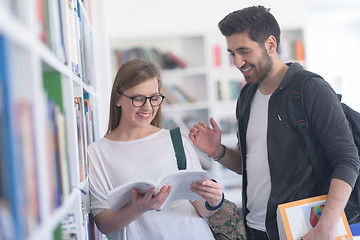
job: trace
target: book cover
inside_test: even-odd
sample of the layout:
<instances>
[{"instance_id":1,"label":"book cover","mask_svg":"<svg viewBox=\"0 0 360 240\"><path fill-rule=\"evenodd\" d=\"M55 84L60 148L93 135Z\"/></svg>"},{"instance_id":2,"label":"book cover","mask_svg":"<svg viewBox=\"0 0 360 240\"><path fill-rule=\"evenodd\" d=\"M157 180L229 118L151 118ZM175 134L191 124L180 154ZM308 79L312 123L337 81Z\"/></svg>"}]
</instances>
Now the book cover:
<instances>
[{"instance_id":1,"label":"book cover","mask_svg":"<svg viewBox=\"0 0 360 240\"><path fill-rule=\"evenodd\" d=\"M304 59L304 45L302 40L300 39L295 42L295 56L297 61L303 61Z\"/></svg>"},{"instance_id":2,"label":"book cover","mask_svg":"<svg viewBox=\"0 0 360 240\"><path fill-rule=\"evenodd\" d=\"M84 124L82 114L82 98L80 97L74 97L74 105L76 113L77 133L78 146L79 162L80 177L80 181L84 180L86 176L85 169L85 162L86 158L85 147L84 128L83 126Z\"/></svg>"},{"instance_id":3,"label":"book cover","mask_svg":"<svg viewBox=\"0 0 360 240\"><path fill-rule=\"evenodd\" d=\"M60 111L58 106L54 104L53 100L48 100L47 105L47 114L48 112L47 121L48 125L47 126L47 150L48 150L47 154L50 171L49 178L52 184L50 187L50 191L52 194L51 199L53 200L52 205L52 210L59 206L63 203L63 188L62 184L63 184L61 173L60 157L60 153L58 140L57 115Z\"/></svg>"},{"instance_id":4,"label":"book cover","mask_svg":"<svg viewBox=\"0 0 360 240\"><path fill-rule=\"evenodd\" d=\"M37 33L40 38L45 44L47 43L46 34L46 28L45 11L44 0L36 0L36 6L37 20L36 25L37 23Z\"/></svg>"},{"instance_id":5,"label":"book cover","mask_svg":"<svg viewBox=\"0 0 360 240\"><path fill-rule=\"evenodd\" d=\"M69 51L68 40L68 32L69 32L67 12L66 7L67 9L66 2L67 1L59 0L58 1L58 5L60 24L60 29L61 41L60 39L61 45L61 49L63 53L63 59L65 64L68 65L69 61L68 56Z\"/></svg>"},{"instance_id":6,"label":"book cover","mask_svg":"<svg viewBox=\"0 0 360 240\"><path fill-rule=\"evenodd\" d=\"M14 98L11 93L13 92L12 90L11 67L9 64L9 57L12 53L11 50L12 48L11 43L0 34L0 84L2 95L2 103L4 107L2 110L3 114L4 133L5 139L3 149L4 159L0 159L2 172L5 172L5 176L1 176L5 189L2 190L3 198L2 200L9 208L12 219L7 219L13 221L13 225L16 230L15 235L15 239L24 239L26 235L25 208L26 205L23 197L24 189L24 183L23 174L24 170L21 161L20 149L17 137L16 127L14 119L15 115Z\"/></svg>"},{"instance_id":7,"label":"book cover","mask_svg":"<svg viewBox=\"0 0 360 240\"><path fill-rule=\"evenodd\" d=\"M161 92L165 97L165 103L170 104L178 104L179 102L179 100L175 98L171 91L167 87L163 87L161 91Z\"/></svg>"},{"instance_id":8,"label":"book cover","mask_svg":"<svg viewBox=\"0 0 360 240\"><path fill-rule=\"evenodd\" d=\"M279 235L281 240L288 240L299 239L315 227L321 215L324 206L326 201L327 195L321 195L323 196L314 197L305 199L282 204L279 205L277 211L277 220ZM343 212L335 230L336 239L339 240L348 239L352 239L353 237L350 230L349 225L344 212Z\"/></svg>"},{"instance_id":9,"label":"book cover","mask_svg":"<svg viewBox=\"0 0 360 240\"><path fill-rule=\"evenodd\" d=\"M118 186L109 192L108 199L110 206L111 211L115 211L121 208L127 204L131 202L131 189L137 189L138 193L145 194L150 188L155 188L158 193L161 188L166 185L171 185L172 187L171 192L168 197L163 204L162 207L164 207L168 202L181 199L196 200L204 201L204 199L199 195L191 191L190 188L192 182L200 182L207 179L207 171L201 171L181 170L174 173L164 177L159 178L158 182L141 181L137 181Z\"/></svg>"},{"instance_id":10,"label":"book cover","mask_svg":"<svg viewBox=\"0 0 360 240\"><path fill-rule=\"evenodd\" d=\"M173 53L169 51L165 53L167 57L173 61L178 67L182 68L186 68L188 66L185 60L182 59Z\"/></svg>"},{"instance_id":11,"label":"book cover","mask_svg":"<svg viewBox=\"0 0 360 240\"><path fill-rule=\"evenodd\" d=\"M59 155L59 161L60 169L57 170L60 172L62 184L61 183L64 200L70 193L71 189L71 183L69 169L69 165L67 147L66 135L65 116L61 113L58 111L56 111L56 119L57 135L57 139Z\"/></svg>"},{"instance_id":12,"label":"book cover","mask_svg":"<svg viewBox=\"0 0 360 240\"><path fill-rule=\"evenodd\" d=\"M95 141L94 136L94 129L93 114L93 110L89 94L88 93L84 93L84 109L87 134L87 143L88 145L93 142Z\"/></svg>"},{"instance_id":13,"label":"book cover","mask_svg":"<svg viewBox=\"0 0 360 240\"><path fill-rule=\"evenodd\" d=\"M54 101L54 102L60 109L61 113L64 113L63 101L62 92L62 77L60 72L44 72L43 75L43 82L44 88L48 94L48 98Z\"/></svg>"},{"instance_id":14,"label":"book cover","mask_svg":"<svg viewBox=\"0 0 360 240\"><path fill-rule=\"evenodd\" d=\"M220 67L221 65L221 49L220 45L215 45L213 48L213 55L214 53L213 57L214 65L216 67Z\"/></svg>"},{"instance_id":15,"label":"book cover","mask_svg":"<svg viewBox=\"0 0 360 240\"><path fill-rule=\"evenodd\" d=\"M35 138L33 120L33 110L31 104L27 101L23 100L19 101L15 104L16 117L15 121L16 123L18 133L19 149L21 159L21 163L24 167L24 190L25 200L27 204L25 216L26 216L27 231L30 233L37 225L40 221L39 193L37 174L37 168L36 170L37 163L37 159L35 143Z\"/></svg>"}]
</instances>

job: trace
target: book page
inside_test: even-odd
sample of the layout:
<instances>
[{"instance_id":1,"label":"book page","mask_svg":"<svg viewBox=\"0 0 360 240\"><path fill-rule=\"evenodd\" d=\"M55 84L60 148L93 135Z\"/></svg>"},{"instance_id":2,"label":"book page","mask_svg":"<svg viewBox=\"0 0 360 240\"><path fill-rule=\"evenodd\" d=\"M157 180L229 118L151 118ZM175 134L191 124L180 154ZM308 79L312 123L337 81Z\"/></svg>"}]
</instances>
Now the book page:
<instances>
[{"instance_id":1,"label":"book page","mask_svg":"<svg viewBox=\"0 0 360 240\"><path fill-rule=\"evenodd\" d=\"M137 189L137 191L141 194L145 195L145 194L148 190L152 188L156 188L157 187L153 184L145 182L130 182L132 183L125 184L111 190L108 196L108 203L109 201L111 211L115 211L121 208L127 204L131 202L132 196L131 190L133 189Z\"/></svg>"},{"instance_id":2,"label":"book page","mask_svg":"<svg viewBox=\"0 0 360 240\"><path fill-rule=\"evenodd\" d=\"M162 207L166 205L166 203L172 201L182 199L194 200L205 201L201 196L191 191L191 183L196 182L201 182L207 179L207 175L206 171L197 171L185 170L181 170L176 173L169 176L161 181L158 188L160 190L162 186L167 185L171 185L172 189L170 194L162 206Z\"/></svg>"},{"instance_id":3,"label":"book page","mask_svg":"<svg viewBox=\"0 0 360 240\"><path fill-rule=\"evenodd\" d=\"M201 196L195 193L190 190L191 184L193 182L200 182L207 179L206 171L181 170L162 178L158 179L159 185L144 181L133 182L119 186L110 191L108 197L108 202L109 202L111 211L115 211L121 208L127 204L131 202L131 189L136 189L139 193L144 195L148 190L152 188L156 188L157 194L164 185L171 185L172 187L171 192L168 197L163 204L162 207L168 202L181 199L196 200L205 201Z\"/></svg>"}]
</instances>

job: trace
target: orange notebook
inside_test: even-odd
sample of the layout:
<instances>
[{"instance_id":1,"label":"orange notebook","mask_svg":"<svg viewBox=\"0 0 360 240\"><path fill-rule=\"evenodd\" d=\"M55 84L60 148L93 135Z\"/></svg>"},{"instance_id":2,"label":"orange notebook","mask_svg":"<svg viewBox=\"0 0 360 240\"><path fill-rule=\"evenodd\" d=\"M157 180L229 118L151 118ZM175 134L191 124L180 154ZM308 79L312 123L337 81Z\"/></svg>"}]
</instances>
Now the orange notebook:
<instances>
[{"instance_id":1,"label":"orange notebook","mask_svg":"<svg viewBox=\"0 0 360 240\"><path fill-rule=\"evenodd\" d=\"M278 226L279 236L281 240L296 240L303 236L312 229L316 225L318 220L321 215L323 207L326 201L327 195L323 195L317 197L309 198L279 205L277 211L277 222ZM335 230L335 235L337 240L349 239L353 239L345 213L343 212Z\"/></svg>"}]
</instances>

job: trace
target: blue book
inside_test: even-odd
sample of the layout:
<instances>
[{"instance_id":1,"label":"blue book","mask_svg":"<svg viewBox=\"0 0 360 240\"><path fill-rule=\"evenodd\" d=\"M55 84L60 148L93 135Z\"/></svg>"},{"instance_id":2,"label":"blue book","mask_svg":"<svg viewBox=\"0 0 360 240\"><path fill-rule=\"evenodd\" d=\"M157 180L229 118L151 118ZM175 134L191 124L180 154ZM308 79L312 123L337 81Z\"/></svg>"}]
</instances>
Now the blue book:
<instances>
[{"instance_id":1,"label":"blue book","mask_svg":"<svg viewBox=\"0 0 360 240\"><path fill-rule=\"evenodd\" d=\"M2 180L3 178L5 188L3 192L4 198L10 206L11 217L13 222L14 232L15 239L25 239L26 228L25 219L26 219L24 215L26 206L24 202L24 191L23 172L20 154L18 147L18 143L15 132L16 127L12 118L14 115L12 106L11 89L11 81L8 63L11 62L10 55L11 43L0 34L0 84L2 99L1 103L3 108L2 111L2 126L1 132L5 135L2 138L4 142L2 155L5 157L1 159L1 171L5 172L4 177L2 174Z\"/></svg>"}]
</instances>

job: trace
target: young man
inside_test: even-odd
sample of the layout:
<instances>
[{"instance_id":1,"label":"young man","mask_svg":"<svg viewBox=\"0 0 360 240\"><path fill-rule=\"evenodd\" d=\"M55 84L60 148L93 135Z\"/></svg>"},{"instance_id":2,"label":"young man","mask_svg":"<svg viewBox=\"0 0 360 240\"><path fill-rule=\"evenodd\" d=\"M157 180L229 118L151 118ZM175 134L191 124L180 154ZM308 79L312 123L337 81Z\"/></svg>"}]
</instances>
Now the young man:
<instances>
[{"instance_id":1,"label":"young man","mask_svg":"<svg viewBox=\"0 0 360 240\"><path fill-rule=\"evenodd\" d=\"M326 177L323 188L320 192L316 185L316 179L311 165L305 154L305 146L301 136L291 123L287 108L292 80L297 72L304 69L299 63L285 63L281 60L277 51L280 40L280 31L278 23L269 10L261 6L254 6L230 13L219 24L220 30L226 39L228 50L236 67L241 71L247 83L241 91L236 110L238 125L239 150L228 148L221 144L221 131L213 118L209 119L212 129L203 122L194 125L188 135L196 147L228 168L243 175L243 200L244 218L248 239L279 239L276 221L276 209L279 204L327 193L328 197L324 210L316 227L306 234L302 239L334 239L335 234L334 230L347 201L359 171L360 163L350 130L340 104L330 85L321 78L313 77L305 84L303 96L306 115L313 131L312 139L317 153L323 156L318 162L318 166Z\"/></svg>"}]
</instances>

